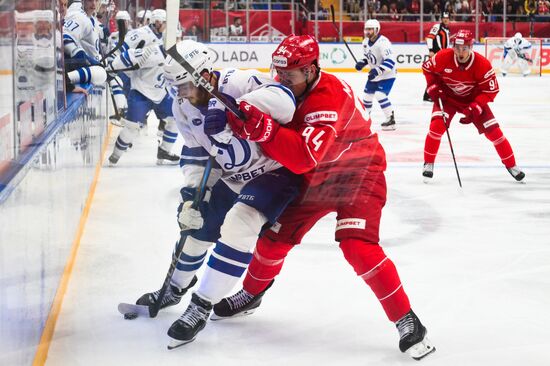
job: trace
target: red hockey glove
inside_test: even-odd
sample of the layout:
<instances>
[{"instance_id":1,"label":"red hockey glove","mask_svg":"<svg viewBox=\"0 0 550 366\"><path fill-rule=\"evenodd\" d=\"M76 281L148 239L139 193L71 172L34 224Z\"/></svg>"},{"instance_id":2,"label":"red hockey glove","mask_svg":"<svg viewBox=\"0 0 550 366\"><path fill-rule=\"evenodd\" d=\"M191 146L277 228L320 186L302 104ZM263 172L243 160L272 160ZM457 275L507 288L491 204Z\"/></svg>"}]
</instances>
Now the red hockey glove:
<instances>
[{"instance_id":1,"label":"red hockey glove","mask_svg":"<svg viewBox=\"0 0 550 366\"><path fill-rule=\"evenodd\" d=\"M249 140L259 142L267 142L271 140L278 130L279 124L272 119L270 115L264 113L252 105L242 100L239 105L239 109L244 112L245 118L244 122L233 114L228 111L227 118L228 122L235 134L240 137Z\"/></svg>"},{"instance_id":2,"label":"red hockey glove","mask_svg":"<svg viewBox=\"0 0 550 366\"><path fill-rule=\"evenodd\" d=\"M474 102L471 102L468 107L464 109L463 113L465 116L458 121L463 124L467 124L472 123L474 119L480 116L483 112L483 108L478 103Z\"/></svg>"},{"instance_id":3,"label":"red hockey glove","mask_svg":"<svg viewBox=\"0 0 550 366\"><path fill-rule=\"evenodd\" d=\"M427 93L434 102L440 99L443 100L445 96L444 92L440 84L433 84L428 87L426 91Z\"/></svg>"}]
</instances>

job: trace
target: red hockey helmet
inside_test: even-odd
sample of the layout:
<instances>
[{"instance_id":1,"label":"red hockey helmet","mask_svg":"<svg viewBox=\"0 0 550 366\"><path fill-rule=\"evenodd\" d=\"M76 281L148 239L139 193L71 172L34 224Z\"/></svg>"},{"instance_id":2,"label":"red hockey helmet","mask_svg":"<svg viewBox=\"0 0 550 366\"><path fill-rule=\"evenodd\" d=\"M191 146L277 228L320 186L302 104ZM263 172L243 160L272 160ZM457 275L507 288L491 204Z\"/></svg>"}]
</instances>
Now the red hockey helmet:
<instances>
[{"instance_id":1,"label":"red hockey helmet","mask_svg":"<svg viewBox=\"0 0 550 366\"><path fill-rule=\"evenodd\" d=\"M453 46L456 45L464 45L472 47L474 42L474 37L471 31L467 30L461 29L453 36Z\"/></svg>"},{"instance_id":2,"label":"red hockey helmet","mask_svg":"<svg viewBox=\"0 0 550 366\"><path fill-rule=\"evenodd\" d=\"M310 65L311 64L319 59L319 47L318 43L314 37L309 35L304 35L298 36L294 35L290 35L282 41L272 55L272 63L274 68L286 70L298 68Z\"/></svg>"}]
</instances>

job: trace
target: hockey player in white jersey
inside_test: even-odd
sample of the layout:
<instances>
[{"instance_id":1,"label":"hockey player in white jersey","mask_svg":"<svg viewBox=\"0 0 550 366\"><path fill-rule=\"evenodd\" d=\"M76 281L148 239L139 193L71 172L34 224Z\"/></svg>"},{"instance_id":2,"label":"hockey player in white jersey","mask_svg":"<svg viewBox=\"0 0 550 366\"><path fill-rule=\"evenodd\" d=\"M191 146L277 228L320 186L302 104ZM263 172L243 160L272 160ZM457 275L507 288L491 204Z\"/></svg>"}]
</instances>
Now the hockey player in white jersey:
<instances>
[{"instance_id":1,"label":"hockey player in white jersey","mask_svg":"<svg viewBox=\"0 0 550 366\"><path fill-rule=\"evenodd\" d=\"M389 99L389 95L396 77L396 63L395 56L392 51L392 45L388 38L379 34L380 30L380 24L376 19L371 19L365 22L364 31L365 37L362 43L364 55L364 58L358 61L355 66L356 70L360 71L367 65L370 69L368 79L364 91L363 103L369 114L373 105L373 99L376 98L386 117L386 121L381 124L382 130L395 130L396 126L393 107Z\"/></svg>"},{"instance_id":2,"label":"hockey player in white jersey","mask_svg":"<svg viewBox=\"0 0 550 366\"><path fill-rule=\"evenodd\" d=\"M172 338L169 349L191 342L204 327L214 304L228 294L244 272L251 259L257 238L265 224L274 224L278 216L297 195L301 178L266 156L256 143L235 137L227 125L226 111L219 101L211 97L185 69L169 56L164 66L167 82L178 89L178 95L173 104L174 115L185 142L181 156L181 165L184 177L181 192L183 201L180 205L178 219L183 235L188 235L171 281L170 287L161 303L161 308L178 304L185 292L197 281L195 274L205 260L208 248L215 244L198 289L192 296L189 306L180 318L169 328L168 335ZM184 59L221 93L240 102L258 107L272 123L288 123L292 118L296 103L291 91L254 70L225 69L214 72L211 56L205 45L189 40L178 42L177 49ZM192 208L191 204L213 145L219 148L214 167L208 181L208 191L198 211ZM160 290L142 295L136 304L151 306L157 299Z\"/></svg>"},{"instance_id":3,"label":"hockey player in white jersey","mask_svg":"<svg viewBox=\"0 0 550 366\"><path fill-rule=\"evenodd\" d=\"M140 128L146 123L146 119L150 111L154 110L158 118L166 121L163 137L157 151L157 164L178 164L180 157L170 152L177 138L177 129L172 112L172 99L166 89L162 66L164 62L164 50L161 40L163 31L166 25L166 10L157 9L152 12L151 24L137 29L127 34L119 56L109 64L108 71L113 71L127 69L134 69L126 72L131 82L131 88L128 98L128 109L125 119L124 126L117 138L113 152L109 158L110 165L115 165L139 134Z\"/></svg>"},{"instance_id":4,"label":"hockey player in white jersey","mask_svg":"<svg viewBox=\"0 0 550 366\"><path fill-rule=\"evenodd\" d=\"M97 85L104 83L107 77L104 69L100 64L100 53L99 28L92 17L85 13L81 0L72 0L69 6L64 20L63 31L63 38L65 58L65 66L70 80L73 84L90 82ZM95 4L96 0L84 0Z\"/></svg>"},{"instance_id":5,"label":"hockey player in white jersey","mask_svg":"<svg viewBox=\"0 0 550 366\"><path fill-rule=\"evenodd\" d=\"M530 74L531 70L529 64L534 61L529 58L529 53L532 47L531 43L523 38L521 33L518 32L504 43L504 49L501 68L502 76L506 76L509 70L516 62L524 77Z\"/></svg>"}]
</instances>

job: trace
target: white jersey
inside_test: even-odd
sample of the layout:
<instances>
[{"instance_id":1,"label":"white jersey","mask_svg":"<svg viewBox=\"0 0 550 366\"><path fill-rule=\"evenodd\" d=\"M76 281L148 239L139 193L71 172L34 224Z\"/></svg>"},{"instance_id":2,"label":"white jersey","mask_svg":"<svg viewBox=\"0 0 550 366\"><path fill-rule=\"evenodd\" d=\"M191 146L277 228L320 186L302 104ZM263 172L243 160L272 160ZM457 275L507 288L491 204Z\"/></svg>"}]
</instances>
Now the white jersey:
<instances>
[{"instance_id":1,"label":"white jersey","mask_svg":"<svg viewBox=\"0 0 550 366\"><path fill-rule=\"evenodd\" d=\"M244 100L255 106L264 112L269 114L278 122L284 124L290 122L295 110L295 100L290 91L266 76L254 70L223 69L218 74L218 91L231 96L239 102ZM235 192L239 193L243 186L253 179L267 172L280 168L281 164L265 156L257 143L233 136L227 146L220 149L216 157L216 165L208 185L213 186L215 178L220 178ZM184 187L197 187L199 183L212 143L211 139L204 132L204 114L207 108L202 111L192 105L187 99L175 98L173 105L173 113L179 130L185 141L180 162L184 175Z\"/></svg>"},{"instance_id":2,"label":"white jersey","mask_svg":"<svg viewBox=\"0 0 550 366\"><path fill-rule=\"evenodd\" d=\"M131 79L131 89L136 90L155 103L160 103L166 95L165 81L162 67L165 59L161 35L156 35L149 26L145 26L132 30L126 34L120 54L116 56L112 62L112 68L116 70L129 68L139 63L139 69L125 72L127 76Z\"/></svg>"},{"instance_id":3,"label":"white jersey","mask_svg":"<svg viewBox=\"0 0 550 366\"><path fill-rule=\"evenodd\" d=\"M113 59L111 66L113 70L119 70L129 68L139 64L138 70L125 72L131 80L131 89L138 91L150 100L157 104L161 102L167 94L163 69L165 58L163 51L159 45L153 45L148 47L139 49L131 48L122 52Z\"/></svg>"},{"instance_id":4,"label":"white jersey","mask_svg":"<svg viewBox=\"0 0 550 366\"><path fill-rule=\"evenodd\" d=\"M365 38L362 43L364 55L364 59L369 67L373 69L377 68L379 72L378 76L372 80L373 82L395 78L396 76L396 61L395 56L392 51L392 45L388 38L382 35L378 35L375 41L371 42L368 38Z\"/></svg>"},{"instance_id":5,"label":"white jersey","mask_svg":"<svg viewBox=\"0 0 550 366\"><path fill-rule=\"evenodd\" d=\"M504 43L504 49L503 58L510 57L515 60L517 57L525 59L525 57L529 58L531 56L529 55L532 46L530 42L522 38L517 38L513 37L509 39Z\"/></svg>"},{"instance_id":6,"label":"white jersey","mask_svg":"<svg viewBox=\"0 0 550 366\"><path fill-rule=\"evenodd\" d=\"M82 49L89 56L97 60L101 60L100 53L99 25L92 18L88 17L82 8L82 4L79 2L74 2L68 7L63 26L63 38L65 47L65 51L71 58Z\"/></svg>"}]
</instances>

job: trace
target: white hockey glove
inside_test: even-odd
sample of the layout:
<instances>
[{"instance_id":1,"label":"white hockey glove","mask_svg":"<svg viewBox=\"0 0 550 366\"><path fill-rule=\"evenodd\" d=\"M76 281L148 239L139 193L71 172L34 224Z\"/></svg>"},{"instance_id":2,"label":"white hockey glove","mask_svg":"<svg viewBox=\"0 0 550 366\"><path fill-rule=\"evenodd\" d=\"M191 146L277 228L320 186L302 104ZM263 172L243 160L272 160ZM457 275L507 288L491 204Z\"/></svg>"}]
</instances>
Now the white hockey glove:
<instances>
[{"instance_id":1,"label":"white hockey glove","mask_svg":"<svg viewBox=\"0 0 550 366\"><path fill-rule=\"evenodd\" d=\"M203 215L205 215L208 208L208 201L210 197L210 190L207 190L205 195L198 208L193 208L192 205L196 190L196 188L183 187L180 191L182 201L178 207L178 223L181 230L196 230L201 228L204 223Z\"/></svg>"},{"instance_id":2,"label":"white hockey glove","mask_svg":"<svg viewBox=\"0 0 550 366\"><path fill-rule=\"evenodd\" d=\"M204 225L204 220L200 211L191 207L193 202L191 201L184 202L181 210L178 216L178 220L181 230L194 230L199 229Z\"/></svg>"}]
</instances>

